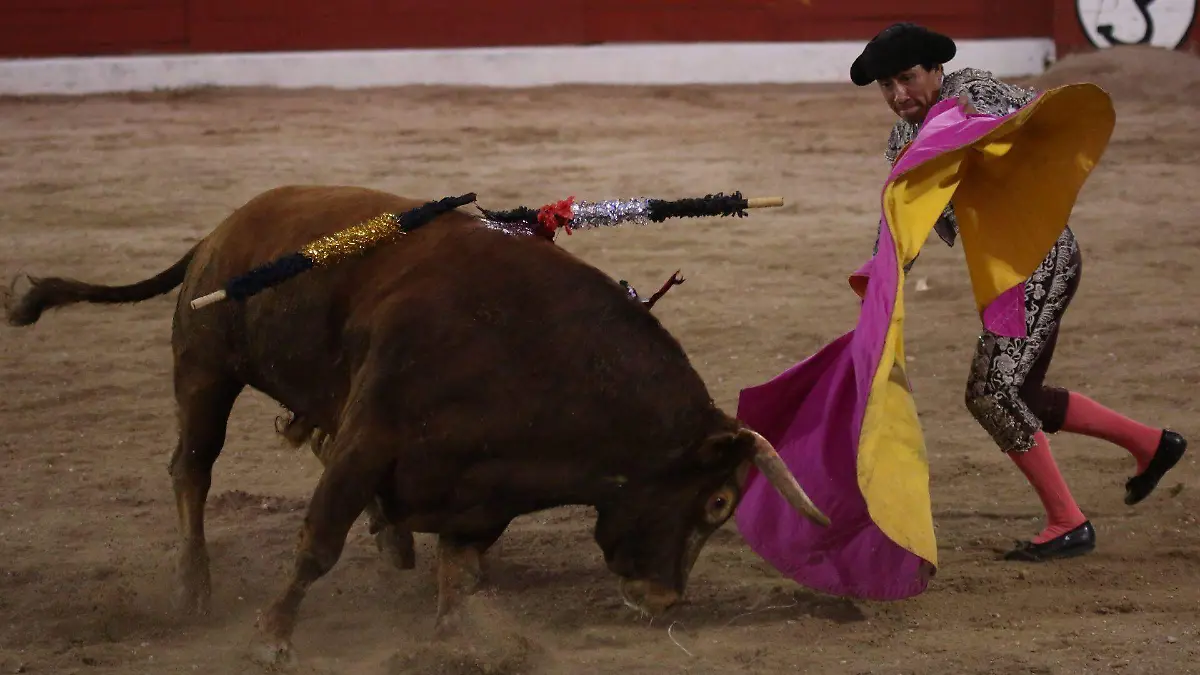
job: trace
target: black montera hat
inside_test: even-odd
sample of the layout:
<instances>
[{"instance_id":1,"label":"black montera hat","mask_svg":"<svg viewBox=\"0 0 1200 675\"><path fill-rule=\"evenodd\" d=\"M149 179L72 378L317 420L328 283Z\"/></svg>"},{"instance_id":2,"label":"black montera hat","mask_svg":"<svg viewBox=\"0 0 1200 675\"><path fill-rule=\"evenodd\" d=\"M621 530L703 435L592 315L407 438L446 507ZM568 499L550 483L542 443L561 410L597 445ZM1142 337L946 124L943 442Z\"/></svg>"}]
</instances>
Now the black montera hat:
<instances>
[{"instance_id":1,"label":"black montera hat","mask_svg":"<svg viewBox=\"0 0 1200 675\"><path fill-rule=\"evenodd\" d=\"M865 86L880 79L887 78L916 65L943 64L951 60L956 55L956 45L951 38L912 23L895 23L877 34L867 45L851 66L850 73L852 82L859 86Z\"/></svg>"}]
</instances>

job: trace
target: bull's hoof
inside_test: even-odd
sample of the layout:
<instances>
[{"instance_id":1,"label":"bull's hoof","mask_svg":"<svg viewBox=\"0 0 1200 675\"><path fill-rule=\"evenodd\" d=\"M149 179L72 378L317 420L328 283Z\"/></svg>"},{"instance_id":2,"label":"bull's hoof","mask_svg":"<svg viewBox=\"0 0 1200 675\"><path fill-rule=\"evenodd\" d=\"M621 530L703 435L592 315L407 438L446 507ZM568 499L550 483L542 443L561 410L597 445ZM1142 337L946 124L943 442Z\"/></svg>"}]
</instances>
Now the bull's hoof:
<instances>
[{"instance_id":1,"label":"bull's hoof","mask_svg":"<svg viewBox=\"0 0 1200 675\"><path fill-rule=\"evenodd\" d=\"M198 617L207 616L211 610L211 593L196 589L190 589L185 587L178 590L173 597L173 606L177 614L186 617Z\"/></svg>"},{"instance_id":2,"label":"bull's hoof","mask_svg":"<svg viewBox=\"0 0 1200 675\"><path fill-rule=\"evenodd\" d=\"M454 638L462 634L464 621L463 616L463 608L459 606L452 609L440 611L435 621L434 630L434 635L436 639L443 640Z\"/></svg>"},{"instance_id":3,"label":"bull's hoof","mask_svg":"<svg viewBox=\"0 0 1200 675\"><path fill-rule=\"evenodd\" d=\"M266 612L260 612L255 623L256 634L251 645L249 656L251 660L262 666L272 669L288 668L295 665L297 661L290 639L295 616L281 612L276 605Z\"/></svg>"},{"instance_id":4,"label":"bull's hoof","mask_svg":"<svg viewBox=\"0 0 1200 675\"><path fill-rule=\"evenodd\" d=\"M182 616L200 616L209 615L211 608L211 584L207 574L186 569L179 579L179 585L172 599L175 611Z\"/></svg>"},{"instance_id":5,"label":"bull's hoof","mask_svg":"<svg viewBox=\"0 0 1200 675\"><path fill-rule=\"evenodd\" d=\"M172 600L176 612L183 616L201 616L209 614L211 607L212 584L207 553L202 547L193 546L183 549L177 562L177 574L178 586Z\"/></svg>"},{"instance_id":6,"label":"bull's hoof","mask_svg":"<svg viewBox=\"0 0 1200 675\"><path fill-rule=\"evenodd\" d=\"M387 561L399 570L412 570L416 567L414 541L411 532L399 532L393 527L386 527L374 534L377 547Z\"/></svg>"},{"instance_id":7,"label":"bull's hoof","mask_svg":"<svg viewBox=\"0 0 1200 675\"><path fill-rule=\"evenodd\" d=\"M263 637L256 640L250 647L249 656L253 662L267 669L287 669L296 666L298 660L290 643L285 640L275 640Z\"/></svg>"}]
</instances>

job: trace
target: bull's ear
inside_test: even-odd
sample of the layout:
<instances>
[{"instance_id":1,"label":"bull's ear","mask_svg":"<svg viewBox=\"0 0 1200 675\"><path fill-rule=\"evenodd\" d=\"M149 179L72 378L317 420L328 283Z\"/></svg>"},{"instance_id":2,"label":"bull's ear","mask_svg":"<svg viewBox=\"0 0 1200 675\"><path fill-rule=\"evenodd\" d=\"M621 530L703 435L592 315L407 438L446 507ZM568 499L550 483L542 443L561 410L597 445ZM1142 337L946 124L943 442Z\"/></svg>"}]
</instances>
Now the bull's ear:
<instances>
[{"instance_id":1,"label":"bull's ear","mask_svg":"<svg viewBox=\"0 0 1200 675\"><path fill-rule=\"evenodd\" d=\"M751 457L754 450L754 436L744 430L717 432L706 438L699 451L699 456L702 464L706 466L733 466Z\"/></svg>"}]
</instances>

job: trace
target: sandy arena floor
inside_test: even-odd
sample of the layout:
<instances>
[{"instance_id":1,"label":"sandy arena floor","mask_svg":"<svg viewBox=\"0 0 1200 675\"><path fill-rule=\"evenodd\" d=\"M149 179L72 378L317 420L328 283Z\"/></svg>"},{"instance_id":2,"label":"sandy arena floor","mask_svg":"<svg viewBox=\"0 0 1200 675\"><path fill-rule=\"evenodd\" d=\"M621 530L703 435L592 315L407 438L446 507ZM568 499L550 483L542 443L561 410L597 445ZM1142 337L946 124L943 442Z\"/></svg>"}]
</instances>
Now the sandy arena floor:
<instances>
[{"instance_id":1,"label":"sandy arena floor","mask_svg":"<svg viewBox=\"0 0 1200 675\"><path fill-rule=\"evenodd\" d=\"M0 275L65 274L113 284L142 279L166 267L233 208L262 190L288 183L351 183L429 198L477 190L485 206L537 205L565 197L682 196L741 189L747 196L784 195L788 206L737 220L692 221L562 236L561 245L648 293L678 267L688 279L655 309L685 346L721 404L733 408L740 388L764 381L852 326L858 309L845 277L871 254L890 115L875 91L844 87L563 88L531 91L484 91L434 88L360 92L226 92L0 101ZM686 604L671 620L647 625L623 608L591 534L588 509L562 509L521 518L493 550L491 579L474 604L481 625L472 642L430 643L435 605L432 537L418 534L418 568L404 574L386 566L360 523L337 567L314 587L302 610L296 641L302 672L325 673L889 673L1183 673L1200 671L1200 543L1196 460L1186 459L1148 502L1131 509L1120 501L1133 462L1123 450L1084 437L1054 437L1055 455L1101 538L1097 554L1068 563L1029 567L994 561L1001 550L1041 529L1040 503L1013 464L997 451L961 404L976 327L961 252L932 239L913 272L930 290L912 294L906 341L932 462L932 489L942 557L940 574L924 597L893 604L854 602L812 594L780 576L745 547L732 524L717 534L698 562ZM0 339L0 673L256 673L243 655L256 615L282 585L318 463L308 451L287 449L272 430L278 407L255 392L240 399L214 479L207 525L216 586L212 616L194 621L170 613L177 522L166 465L175 441L169 343L173 295L132 307L70 307ZM1091 79L1111 89L1119 103L1119 124L1110 151L1082 196L1072 221L1085 249L1084 283L1068 317L1051 378L1149 423L1172 426L1200 442L1200 306L1189 290L1200 280L1196 192L1200 182L1200 60L1158 51L1104 54L1062 62L1043 82Z\"/></svg>"}]
</instances>

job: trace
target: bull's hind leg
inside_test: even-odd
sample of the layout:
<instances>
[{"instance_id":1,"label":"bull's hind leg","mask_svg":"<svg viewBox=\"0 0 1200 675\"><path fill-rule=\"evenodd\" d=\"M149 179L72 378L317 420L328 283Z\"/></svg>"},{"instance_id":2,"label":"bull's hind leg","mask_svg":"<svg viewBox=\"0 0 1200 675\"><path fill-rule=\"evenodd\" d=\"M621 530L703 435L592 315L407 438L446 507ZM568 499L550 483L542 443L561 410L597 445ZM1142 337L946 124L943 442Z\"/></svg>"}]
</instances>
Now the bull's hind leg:
<instances>
[{"instance_id":1,"label":"bull's hind leg","mask_svg":"<svg viewBox=\"0 0 1200 675\"><path fill-rule=\"evenodd\" d=\"M375 496L375 488L389 461L388 446L351 440L346 432L340 432L325 462L326 467L313 493L301 531L293 570L286 588L258 621L258 635L252 650L252 658L266 665L284 664L293 661L291 642L299 608L309 587L333 568L340 556L350 529L355 521Z\"/></svg>"},{"instance_id":2,"label":"bull's hind leg","mask_svg":"<svg viewBox=\"0 0 1200 675\"><path fill-rule=\"evenodd\" d=\"M175 381L175 393L178 409L179 439L169 467L172 478L182 542L178 560L178 586L176 598L178 609L185 613L208 613L211 596L211 580L204 528L205 504L211 484L212 467L221 451L225 440L228 417L243 385L237 381L202 370L177 367Z\"/></svg>"}]
</instances>

